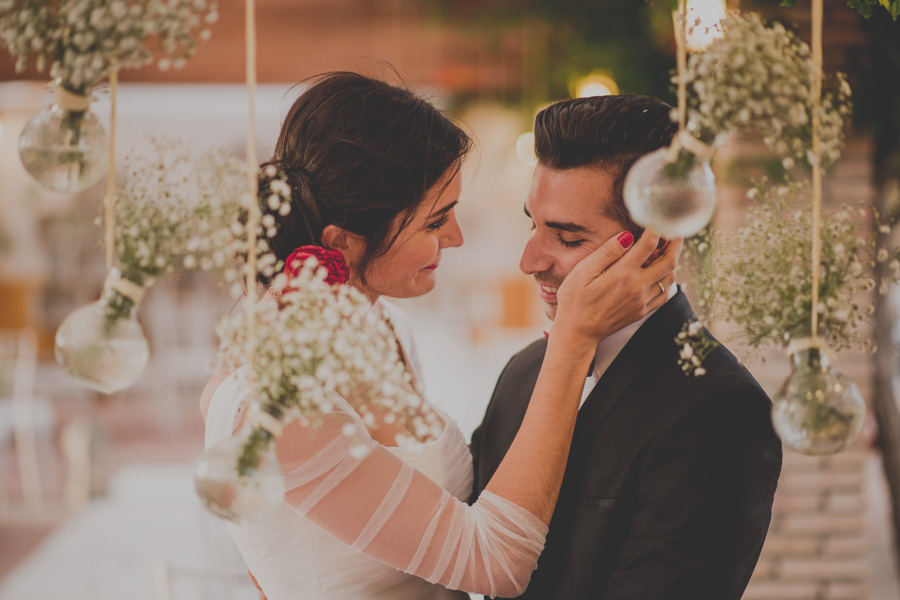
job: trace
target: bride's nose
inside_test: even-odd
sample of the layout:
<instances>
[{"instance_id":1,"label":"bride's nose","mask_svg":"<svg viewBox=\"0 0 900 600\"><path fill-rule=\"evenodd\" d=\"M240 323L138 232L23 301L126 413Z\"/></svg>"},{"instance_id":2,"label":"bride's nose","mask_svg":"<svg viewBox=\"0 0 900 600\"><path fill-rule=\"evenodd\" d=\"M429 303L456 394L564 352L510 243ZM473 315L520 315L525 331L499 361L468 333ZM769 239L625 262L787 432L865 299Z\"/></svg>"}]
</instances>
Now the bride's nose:
<instances>
[{"instance_id":1,"label":"bride's nose","mask_svg":"<svg viewBox=\"0 0 900 600\"><path fill-rule=\"evenodd\" d=\"M442 230L441 245L442 248L449 247L460 247L464 242L463 235L454 211L449 214L449 220Z\"/></svg>"}]
</instances>

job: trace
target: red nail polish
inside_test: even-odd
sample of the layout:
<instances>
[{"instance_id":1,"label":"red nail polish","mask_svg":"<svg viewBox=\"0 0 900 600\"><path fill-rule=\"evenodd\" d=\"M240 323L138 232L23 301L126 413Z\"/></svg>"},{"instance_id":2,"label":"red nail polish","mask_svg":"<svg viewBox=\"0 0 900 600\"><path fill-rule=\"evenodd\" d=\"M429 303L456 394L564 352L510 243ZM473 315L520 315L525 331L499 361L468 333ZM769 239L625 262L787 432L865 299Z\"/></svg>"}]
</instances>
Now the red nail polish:
<instances>
[{"instance_id":1,"label":"red nail polish","mask_svg":"<svg viewBox=\"0 0 900 600\"><path fill-rule=\"evenodd\" d=\"M630 232L626 231L618 235L617 239L620 244L624 249L630 247L634 240L633 236Z\"/></svg>"}]
</instances>

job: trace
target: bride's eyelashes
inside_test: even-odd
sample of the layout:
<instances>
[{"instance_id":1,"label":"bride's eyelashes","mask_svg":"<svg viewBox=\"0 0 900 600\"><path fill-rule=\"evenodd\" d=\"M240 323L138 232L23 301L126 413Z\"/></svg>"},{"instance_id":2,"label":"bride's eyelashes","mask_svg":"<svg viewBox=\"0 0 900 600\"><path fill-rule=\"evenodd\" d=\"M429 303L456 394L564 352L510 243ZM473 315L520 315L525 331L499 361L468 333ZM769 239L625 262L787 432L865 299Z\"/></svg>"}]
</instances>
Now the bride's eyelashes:
<instances>
[{"instance_id":1,"label":"bride's eyelashes","mask_svg":"<svg viewBox=\"0 0 900 600\"><path fill-rule=\"evenodd\" d=\"M449 213L445 213L441 218L434 222L426 226L426 228L432 231L440 230L443 226L447 224L449 220Z\"/></svg>"}]
</instances>

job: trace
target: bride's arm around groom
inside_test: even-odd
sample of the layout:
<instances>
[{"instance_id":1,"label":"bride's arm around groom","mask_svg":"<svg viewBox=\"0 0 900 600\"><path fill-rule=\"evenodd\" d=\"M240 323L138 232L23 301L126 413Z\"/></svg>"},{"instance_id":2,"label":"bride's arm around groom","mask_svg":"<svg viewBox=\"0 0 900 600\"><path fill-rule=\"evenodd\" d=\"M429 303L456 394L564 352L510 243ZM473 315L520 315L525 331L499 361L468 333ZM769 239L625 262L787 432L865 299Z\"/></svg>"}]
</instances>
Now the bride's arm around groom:
<instances>
[{"instance_id":1,"label":"bride's arm around groom","mask_svg":"<svg viewBox=\"0 0 900 600\"><path fill-rule=\"evenodd\" d=\"M647 234L626 254L631 242L630 233L624 241L614 239L588 258L560 292L565 307L557 323L545 366L534 388L533 399L510 451L472 507L467 505L361 432L349 411L334 411L310 426L295 420L287 426L276 447L288 488L284 501L296 512L348 546L396 568L450 588L494 596L516 596L524 590L541 551L562 478L582 387L573 375L587 371L597 340L643 312L629 300L638 286L652 303L663 301L654 281L671 277L673 258L642 274L638 285L621 275L643 263L655 248L658 237ZM616 259L618 269L605 270Z\"/></svg>"}]
</instances>

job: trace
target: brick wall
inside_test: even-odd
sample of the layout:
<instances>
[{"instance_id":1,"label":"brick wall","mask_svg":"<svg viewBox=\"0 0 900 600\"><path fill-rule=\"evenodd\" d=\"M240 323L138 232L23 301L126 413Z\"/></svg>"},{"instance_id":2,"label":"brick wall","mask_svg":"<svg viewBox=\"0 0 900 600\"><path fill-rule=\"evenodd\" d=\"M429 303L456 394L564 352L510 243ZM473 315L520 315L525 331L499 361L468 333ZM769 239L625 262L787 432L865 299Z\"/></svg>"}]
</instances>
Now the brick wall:
<instances>
[{"instance_id":1,"label":"brick wall","mask_svg":"<svg viewBox=\"0 0 900 600\"><path fill-rule=\"evenodd\" d=\"M785 447L783 469L775 499L771 526L759 563L745 595L745 600L858 600L877 597L866 588L870 576L868 563L869 543L866 532L866 506L865 465L868 444L864 436L842 453L825 457L805 456ZM871 363L865 354L845 351L835 361L833 365L857 384L866 399L870 396ZM789 371L785 358L774 352L764 364L750 364L750 368L770 394L774 393Z\"/></svg>"},{"instance_id":2,"label":"brick wall","mask_svg":"<svg viewBox=\"0 0 900 600\"><path fill-rule=\"evenodd\" d=\"M828 457L806 457L786 448L783 473L776 496L772 522L762 556L744 598L748 600L860 600L867 597L868 566L864 516L863 467L865 452L860 443L843 453Z\"/></svg>"}]
</instances>

